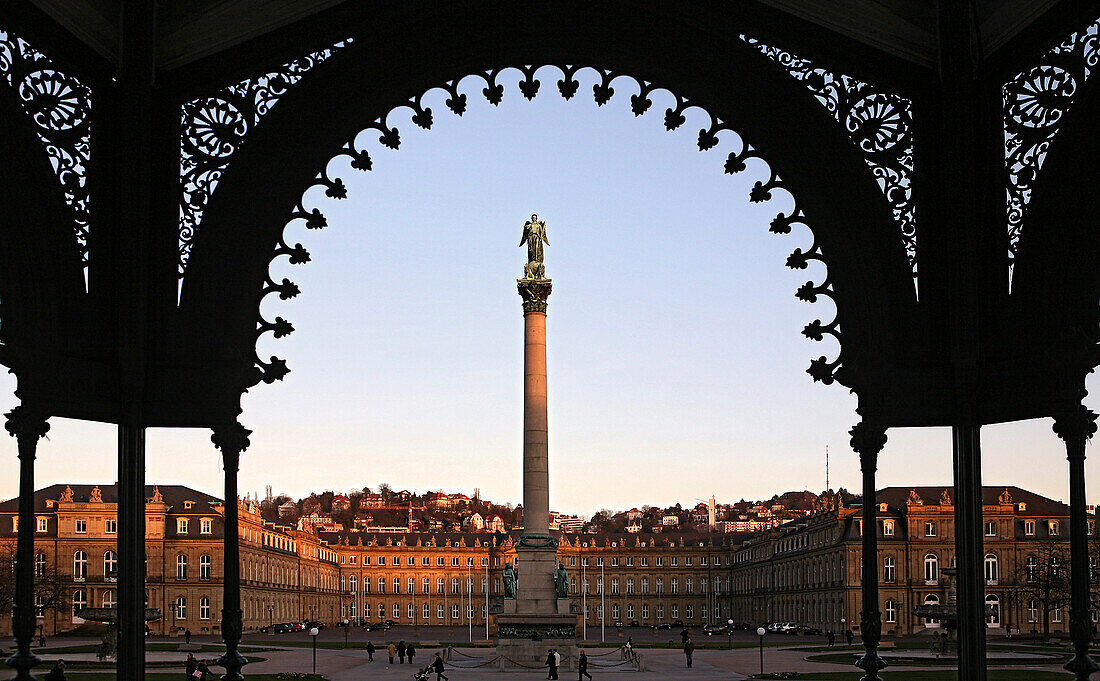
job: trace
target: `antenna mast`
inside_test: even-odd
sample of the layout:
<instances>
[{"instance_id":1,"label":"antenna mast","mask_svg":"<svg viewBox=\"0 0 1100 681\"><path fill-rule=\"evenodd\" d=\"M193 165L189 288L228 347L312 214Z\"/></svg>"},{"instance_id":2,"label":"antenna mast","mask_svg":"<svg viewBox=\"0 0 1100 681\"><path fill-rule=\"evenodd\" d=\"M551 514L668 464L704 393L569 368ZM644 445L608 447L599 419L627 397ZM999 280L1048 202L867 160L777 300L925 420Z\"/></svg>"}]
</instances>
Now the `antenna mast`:
<instances>
[{"instance_id":1,"label":"antenna mast","mask_svg":"<svg viewBox=\"0 0 1100 681\"><path fill-rule=\"evenodd\" d=\"M825 461L826 483L826 491L829 491L831 489L829 485L829 454L828 443L825 449Z\"/></svg>"}]
</instances>

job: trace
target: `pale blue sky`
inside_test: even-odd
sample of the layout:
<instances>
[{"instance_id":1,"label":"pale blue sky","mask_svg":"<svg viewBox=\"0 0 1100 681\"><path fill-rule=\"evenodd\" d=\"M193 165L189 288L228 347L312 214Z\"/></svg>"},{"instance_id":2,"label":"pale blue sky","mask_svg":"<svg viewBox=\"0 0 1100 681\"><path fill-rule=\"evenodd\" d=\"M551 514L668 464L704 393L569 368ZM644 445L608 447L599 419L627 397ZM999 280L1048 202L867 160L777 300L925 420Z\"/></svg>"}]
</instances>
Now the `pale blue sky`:
<instances>
[{"instance_id":1,"label":"pale blue sky","mask_svg":"<svg viewBox=\"0 0 1100 681\"><path fill-rule=\"evenodd\" d=\"M265 484L296 496L327 489L347 490L388 481L397 488L472 491L499 502L521 502L522 314L515 284L527 255L518 245L523 222L534 211L548 222L547 274L555 281L548 321L551 504L559 510L589 514L600 508L695 502L714 493L720 501L765 497L784 490L825 487L824 449L832 451L832 485L859 488L858 460L847 448L847 431L857 420L854 397L844 387L815 385L805 371L812 357L837 354L833 345L805 340L799 332L812 319L832 320L831 303L806 304L794 299L795 288L824 271L790 271L783 266L788 252L811 243L807 232L778 237L767 232L768 221L791 203L781 191L769 204L748 204L748 189L764 172L759 165L736 177L723 174L724 157L741 142L728 133L717 148L701 154L694 143L706 120L697 110L678 132L664 131L661 93L647 116L633 117L625 80L608 106L595 107L588 78L570 103L561 99L548 72L533 103L519 97L512 74L501 106L488 105L471 82L469 111L460 119L448 111L439 92L427 99L435 114L434 130L424 131L397 115L403 146L397 153L378 146L376 131L360 136L376 162L368 174L349 169L345 158L331 162L330 171L348 184L349 199L335 202L312 190L305 201L327 215L330 227L318 233L293 224L286 239L306 245L314 261L299 267L277 262L272 273L298 282L303 294L293 301L266 300L265 313L286 317L297 329L287 340L263 340L260 354L286 358L292 371L281 384L256 386L245 398L242 422L256 432L242 460L241 490L262 493ZM984 429L986 484L1016 484L1059 499L1067 498L1065 454L1046 420ZM115 427L53 419L50 440L39 445L38 484L115 481ZM219 495L221 472L207 431L151 430L148 437L148 482L186 484ZM879 467L882 486L951 483L949 430L892 430ZM7 457L0 458L0 496L12 497L18 488L15 443L9 440ZM6 411L14 402L10 375L2 387Z\"/></svg>"}]
</instances>

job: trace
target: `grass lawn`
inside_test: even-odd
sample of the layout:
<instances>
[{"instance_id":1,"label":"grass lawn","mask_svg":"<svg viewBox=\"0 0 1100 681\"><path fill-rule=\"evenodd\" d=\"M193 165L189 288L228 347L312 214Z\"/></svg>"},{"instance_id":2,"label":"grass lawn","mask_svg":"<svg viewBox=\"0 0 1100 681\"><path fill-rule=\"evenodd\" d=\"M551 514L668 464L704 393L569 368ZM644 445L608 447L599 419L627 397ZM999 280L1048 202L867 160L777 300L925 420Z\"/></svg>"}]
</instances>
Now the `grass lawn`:
<instances>
[{"instance_id":1,"label":"grass lawn","mask_svg":"<svg viewBox=\"0 0 1100 681\"><path fill-rule=\"evenodd\" d=\"M1010 670L994 669L988 671L988 681L1066 681L1074 677L1067 672L1056 672L1036 670ZM880 673L885 681L955 681L958 675L952 670L894 671L887 670ZM859 681L864 675L863 671L852 672L804 673L790 678L800 681Z\"/></svg>"}]
</instances>

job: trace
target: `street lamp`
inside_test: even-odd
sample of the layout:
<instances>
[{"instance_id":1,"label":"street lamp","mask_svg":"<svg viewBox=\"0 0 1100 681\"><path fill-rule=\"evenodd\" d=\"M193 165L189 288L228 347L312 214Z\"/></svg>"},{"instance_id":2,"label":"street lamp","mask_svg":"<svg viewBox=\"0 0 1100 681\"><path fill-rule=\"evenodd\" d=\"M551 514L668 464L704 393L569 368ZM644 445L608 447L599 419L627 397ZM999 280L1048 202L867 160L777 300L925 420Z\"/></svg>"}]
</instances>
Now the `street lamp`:
<instances>
[{"instance_id":1,"label":"street lamp","mask_svg":"<svg viewBox=\"0 0 1100 681\"><path fill-rule=\"evenodd\" d=\"M267 607L269 612L269 627L268 631L269 635L274 635L273 620L274 605L270 603Z\"/></svg>"},{"instance_id":2,"label":"street lamp","mask_svg":"<svg viewBox=\"0 0 1100 681\"><path fill-rule=\"evenodd\" d=\"M728 650L732 648L732 640L733 620L728 618L727 625L727 633L728 641L727 648Z\"/></svg>"},{"instance_id":3,"label":"street lamp","mask_svg":"<svg viewBox=\"0 0 1100 681\"><path fill-rule=\"evenodd\" d=\"M764 627L759 627L756 631L759 638L760 673L762 677L764 673L763 658L763 641L766 631Z\"/></svg>"},{"instance_id":4,"label":"street lamp","mask_svg":"<svg viewBox=\"0 0 1100 681\"><path fill-rule=\"evenodd\" d=\"M316 638L319 633L319 629L317 627L313 627L309 631L309 633L312 637L312 650L313 670L313 674L316 675Z\"/></svg>"},{"instance_id":5,"label":"street lamp","mask_svg":"<svg viewBox=\"0 0 1100 681\"><path fill-rule=\"evenodd\" d=\"M343 620L345 639L345 643L344 648L347 647L349 631L349 627L350 627L348 618L344 618Z\"/></svg>"}]
</instances>

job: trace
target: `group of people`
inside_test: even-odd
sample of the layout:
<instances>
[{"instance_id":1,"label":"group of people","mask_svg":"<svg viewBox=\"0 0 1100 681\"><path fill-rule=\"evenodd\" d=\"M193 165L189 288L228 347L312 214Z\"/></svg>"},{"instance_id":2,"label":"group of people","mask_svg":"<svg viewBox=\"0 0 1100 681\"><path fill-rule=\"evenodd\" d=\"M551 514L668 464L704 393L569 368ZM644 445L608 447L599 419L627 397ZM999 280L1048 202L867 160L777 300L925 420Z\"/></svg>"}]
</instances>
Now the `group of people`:
<instances>
[{"instance_id":1,"label":"group of people","mask_svg":"<svg viewBox=\"0 0 1100 681\"><path fill-rule=\"evenodd\" d=\"M561 655L556 649L550 648L545 663L549 670L547 679L559 679L558 673L558 669L561 663ZM578 681L580 681L585 677L591 680L592 676L588 672L588 657L583 649L578 649Z\"/></svg>"},{"instance_id":2,"label":"group of people","mask_svg":"<svg viewBox=\"0 0 1100 681\"><path fill-rule=\"evenodd\" d=\"M206 660L196 660L193 654L188 653L185 668L185 677L186 681L209 681L211 674Z\"/></svg>"},{"instance_id":3,"label":"group of people","mask_svg":"<svg viewBox=\"0 0 1100 681\"><path fill-rule=\"evenodd\" d=\"M390 664L394 664L395 656L399 664L404 664L407 660L409 664L413 664L416 652L414 644L402 640L395 644L391 641L386 647ZM448 681L444 673L444 664L440 654L436 653L433 659L424 670L434 672L437 676L437 681ZM374 661L374 655L378 648L369 640L365 647L368 657L368 661Z\"/></svg>"},{"instance_id":4,"label":"group of people","mask_svg":"<svg viewBox=\"0 0 1100 681\"><path fill-rule=\"evenodd\" d=\"M846 629L843 634L849 647L853 644L854 634L851 629ZM835 644L836 634L833 630L828 630L826 634L828 646L832 646Z\"/></svg>"}]
</instances>

